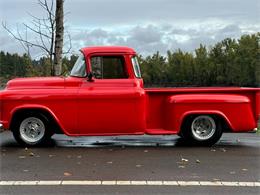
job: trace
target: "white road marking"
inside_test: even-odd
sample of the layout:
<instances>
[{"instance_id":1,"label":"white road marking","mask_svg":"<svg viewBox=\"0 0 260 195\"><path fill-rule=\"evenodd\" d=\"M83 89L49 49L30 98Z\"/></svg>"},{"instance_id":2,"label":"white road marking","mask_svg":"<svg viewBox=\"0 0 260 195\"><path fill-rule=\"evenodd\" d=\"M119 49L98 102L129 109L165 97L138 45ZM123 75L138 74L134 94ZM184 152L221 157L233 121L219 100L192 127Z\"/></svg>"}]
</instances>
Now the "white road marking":
<instances>
[{"instance_id":1,"label":"white road marking","mask_svg":"<svg viewBox=\"0 0 260 195\"><path fill-rule=\"evenodd\" d=\"M28 185L35 185L36 184L37 186L38 182L36 181L15 181L14 180L13 185L23 185L21 186Z\"/></svg>"},{"instance_id":2,"label":"white road marking","mask_svg":"<svg viewBox=\"0 0 260 195\"><path fill-rule=\"evenodd\" d=\"M248 182L226 181L165 181L139 180L141 181L134 180L130 181L124 180L108 180L104 181L100 180L66 180L62 181L54 180L47 181L49 180L43 180L41 181L0 181L0 186L37 186L52 185L57 186L82 185L86 185L86 186L90 185L99 186L103 185L112 186L118 185L133 186L221 186L242 187L260 187L260 182Z\"/></svg>"},{"instance_id":3,"label":"white road marking","mask_svg":"<svg viewBox=\"0 0 260 195\"><path fill-rule=\"evenodd\" d=\"M14 183L14 181L0 181L0 185L2 186L7 185L7 186L15 184Z\"/></svg>"},{"instance_id":4,"label":"white road marking","mask_svg":"<svg viewBox=\"0 0 260 195\"><path fill-rule=\"evenodd\" d=\"M237 182L221 182L223 186L239 186L239 183Z\"/></svg>"},{"instance_id":5,"label":"white road marking","mask_svg":"<svg viewBox=\"0 0 260 195\"><path fill-rule=\"evenodd\" d=\"M200 184L200 182L198 181L177 181L177 183L181 186L199 186Z\"/></svg>"},{"instance_id":6,"label":"white road marking","mask_svg":"<svg viewBox=\"0 0 260 195\"><path fill-rule=\"evenodd\" d=\"M163 185L163 181L147 181L147 185Z\"/></svg>"},{"instance_id":7,"label":"white road marking","mask_svg":"<svg viewBox=\"0 0 260 195\"><path fill-rule=\"evenodd\" d=\"M199 182L201 186L223 186L222 182L218 181L213 181L215 182L209 181L201 181Z\"/></svg>"},{"instance_id":8,"label":"white road marking","mask_svg":"<svg viewBox=\"0 0 260 195\"><path fill-rule=\"evenodd\" d=\"M101 185L102 183L102 181L93 181L87 180L79 181L81 180L77 181L78 180L72 181L68 181L64 180L66 181L62 181L61 185Z\"/></svg>"},{"instance_id":9,"label":"white road marking","mask_svg":"<svg viewBox=\"0 0 260 195\"><path fill-rule=\"evenodd\" d=\"M116 181L102 181L102 185L116 185Z\"/></svg>"},{"instance_id":10,"label":"white road marking","mask_svg":"<svg viewBox=\"0 0 260 195\"><path fill-rule=\"evenodd\" d=\"M251 186L249 187L255 186L254 182L239 182L239 185L242 186Z\"/></svg>"},{"instance_id":11,"label":"white road marking","mask_svg":"<svg viewBox=\"0 0 260 195\"><path fill-rule=\"evenodd\" d=\"M116 181L117 185L131 185L131 181Z\"/></svg>"},{"instance_id":12,"label":"white road marking","mask_svg":"<svg viewBox=\"0 0 260 195\"><path fill-rule=\"evenodd\" d=\"M260 187L260 182L254 182L254 185L258 187Z\"/></svg>"},{"instance_id":13,"label":"white road marking","mask_svg":"<svg viewBox=\"0 0 260 195\"><path fill-rule=\"evenodd\" d=\"M131 185L147 185L147 181L130 181Z\"/></svg>"},{"instance_id":14,"label":"white road marking","mask_svg":"<svg viewBox=\"0 0 260 195\"><path fill-rule=\"evenodd\" d=\"M178 186L179 185L177 181L163 181L163 185L169 185Z\"/></svg>"}]
</instances>

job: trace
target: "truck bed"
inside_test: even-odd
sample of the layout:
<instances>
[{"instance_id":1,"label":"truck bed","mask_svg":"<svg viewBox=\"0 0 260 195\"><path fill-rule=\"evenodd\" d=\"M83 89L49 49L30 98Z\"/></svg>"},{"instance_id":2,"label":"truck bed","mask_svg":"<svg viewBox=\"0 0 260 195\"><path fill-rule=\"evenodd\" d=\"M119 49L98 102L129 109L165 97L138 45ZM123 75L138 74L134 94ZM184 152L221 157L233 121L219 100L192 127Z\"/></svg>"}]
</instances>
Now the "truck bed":
<instances>
[{"instance_id":1,"label":"truck bed","mask_svg":"<svg viewBox=\"0 0 260 195\"><path fill-rule=\"evenodd\" d=\"M179 118L177 111L181 110L180 106L181 107L189 106L189 109L195 109L203 111L203 109L208 108L213 109L217 108L216 110L222 106L221 104L217 105L217 95L219 98L219 94L222 98L222 103L225 102L234 101L234 96L240 97L244 97L249 99L248 103L252 113L255 123L256 123L260 114L260 88L226 87L197 87L195 88L145 88L147 109L146 114L147 112L146 125L149 132L156 131L160 132L169 129L174 130L175 133L181 129L175 128L179 126L178 122L171 126L167 126L167 124L171 124L175 119L174 116ZM182 105L174 103L175 104L169 104L170 98L174 98L175 96L188 98L192 101L194 97L198 99L198 95L202 100L199 104L195 104L197 103L186 105L182 104ZM210 99L212 100L211 105L215 104L214 106L210 106L209 103L204 102L203 98L208 101ZM247 116L243 116L243 113L239 114L242 118L236 120L242 120ZM237 106L237 112L240 112ZM212 94L216 94L216 98ZM168 118L169 115L172 118Z\"/></svg>"}]
</instances>

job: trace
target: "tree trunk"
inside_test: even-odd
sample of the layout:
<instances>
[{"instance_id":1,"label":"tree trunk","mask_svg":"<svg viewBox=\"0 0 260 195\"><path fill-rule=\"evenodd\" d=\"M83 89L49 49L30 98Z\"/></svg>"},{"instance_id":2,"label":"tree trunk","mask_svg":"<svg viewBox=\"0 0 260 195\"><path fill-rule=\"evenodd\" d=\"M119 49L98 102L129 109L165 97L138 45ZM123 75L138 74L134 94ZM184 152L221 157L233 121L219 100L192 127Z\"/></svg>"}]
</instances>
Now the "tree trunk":
<instances>
[{"instance_id":1,"label":"tree trunk","mask_svg":"<svg viewBox=\"0 0 260 195\"><path fill-rule=\"evenodd\" d=\"M63 4L64 0L56 0L56 13L55 15L56 27L55 44L54 59L55 75L61 75L62 71L62 54L63 44L64 26L64 21Z\"/></svg>"}]
</instances>

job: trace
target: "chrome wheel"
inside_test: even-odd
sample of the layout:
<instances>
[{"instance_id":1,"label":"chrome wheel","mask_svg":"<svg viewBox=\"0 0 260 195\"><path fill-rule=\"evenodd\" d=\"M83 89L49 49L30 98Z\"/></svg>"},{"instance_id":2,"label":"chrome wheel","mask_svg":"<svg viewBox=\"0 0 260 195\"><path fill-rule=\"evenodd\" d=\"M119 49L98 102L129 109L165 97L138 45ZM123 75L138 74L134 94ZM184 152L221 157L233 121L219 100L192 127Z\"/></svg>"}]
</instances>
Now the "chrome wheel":
<instances>
[{"instance_id":1,"label":"chrome wheel","mask_svg":"<svg viewBox=\"0 0 260 195\"><path fill-rule=\"evenodd\" d=\"M216 125L215 121L212 117L205 115L200 115L202 116L197 116L192 122L191 127L192 133L195 138L195 139L200 140L207 140L211 138L215 134L216 130Z\"/></svg>"},{"instance_id":2,"label":"chrome wheel","mask_svg":"<svg viewBox=\"0 0 260 195\"><path fill-rule=\"evenodd\" d=\"M30 117L23 120L20 125L19 130L21 137L22 140L27 143L35 143L39 141L44 137L45 133L45 126L43 122L43 121L38 118L34 117Z\"/></svg>"}]
</instances>

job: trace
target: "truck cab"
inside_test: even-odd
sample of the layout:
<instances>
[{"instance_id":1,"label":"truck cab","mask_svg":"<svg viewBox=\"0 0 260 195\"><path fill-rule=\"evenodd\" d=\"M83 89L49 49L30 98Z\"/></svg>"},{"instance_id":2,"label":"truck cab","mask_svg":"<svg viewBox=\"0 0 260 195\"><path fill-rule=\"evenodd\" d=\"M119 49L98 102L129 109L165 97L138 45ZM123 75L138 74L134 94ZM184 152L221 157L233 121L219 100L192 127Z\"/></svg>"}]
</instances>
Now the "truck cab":
<instances>
[{"instance_id":1,"label":"truck cab","mask_svg":"<svg viewBox=\"0 0 260 195\"><path fill-rule=\"evenodd\" d=\"M69 83L73 80L78 80L79 82L77 106L78 119L77 130L79 134L91 134L95 135L100 133L105 134L143 134L145 129L145 92L143 88L143 79L142 81L140 70L135 51L129 48L123 47L104 47L100 48L86 48L82 49L78 59L74 67L71 72L70 77L65 80ZM104 130L104 124L106 124L105 132Z\"/></svg>"}]
</instances>

